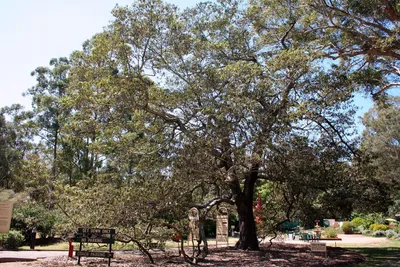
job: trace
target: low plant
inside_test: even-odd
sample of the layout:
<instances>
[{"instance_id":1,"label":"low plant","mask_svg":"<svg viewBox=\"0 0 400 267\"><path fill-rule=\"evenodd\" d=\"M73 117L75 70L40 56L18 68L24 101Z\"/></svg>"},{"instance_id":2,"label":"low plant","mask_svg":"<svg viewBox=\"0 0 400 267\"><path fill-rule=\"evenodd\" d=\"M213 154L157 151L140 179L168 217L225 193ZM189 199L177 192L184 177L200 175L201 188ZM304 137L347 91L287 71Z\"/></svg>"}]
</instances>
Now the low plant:
<instances>
[{"instance_id":1,"label":"low plant","mask_svg":"<svg viewBox=\"0 0 400 267\"><path fill-rule=\"evenodd\" d=\"M387 238L391 238L397 235L397 234L394 230L390 229L391 230L387 230L386 229L385 234Z\"/></svg>"},{"instance_id":2,"label":"low plant","mask_svg":"<svg viewBox=\"0 0 400 267\"><path fill-rule=\"evenodd\" d=\"M324 234L326 238L337 238L338 234L337 230L336 230L333 228L328 228L326 229Z\"/></svg>"},{"instance_id":3,"label":"low plant","mask_svg":"<svg viewBox=\"0 0 400 267\"><path fill-rule=\"evenodd\" d=\"M370 226L370 230L372 230L374 232L381 230L381 231L385 231L389 229L390 228L386 225L382 224L371 224Z\"/></svg>"},{"instance_id":4,"label":"low plant","mask_svg":"<svg viewBox=\"0 0 400 267\"><path fill-rule=\"evenodd\" d=\"M385 231L379 230L374 232L373 231L372 236L377 237L385 237L386 235Z\"/></svg>"},{"instance_id":5,"label":"low plant","mask_svg":"<svg viewBox=\"0 0 400 267\"><path fill-rule=\"evenodd\" d=\"M354 218L351 222L353 224L354 228L359 228L360 226L364 226L366 223L364 219L360 217L358 217Z\"/></svg>"},{"instance_id":6,"label":"low plant","mask_svg":"<svg viewBox=\"0 0 400 267\"><path fill-rule=\"evenodd\" d=\"M346 234L352 234L353 232L353 224L350 222L344 222L342 226L342 231Z\"/></svg>"},{"instance_id":7,"label":"low plant","mask_svg":"<svg viewBox=\"0 0 400 267\"><path fill-rule=\"evenodd\" d=\"M7 235L3 238L3 247L7 249L13 250L17 249L22 246L24 241L24 237L21 232L13 230L10 230Z\"/></svg>"},{"instance_id":8,"label":"low plant","mask_svg":"<svg viewBox=\"0 0 400 267\"><path fill-rule=\"evenodd\" d=\"M372 231L370 230L363 230L360 232L364 235L371 235L372 233Z\"/></svg>"},{"instance_id":9,"label":"low plant","mask_svg":"<svg viewBox=\"0 0 400 267\"><path fill-rule=\"evenodd\" d=\"M20 231L25 237L25 241L29 242L31 235L31 231L34 227L38 233L40 231L41 237L45 238L54 236L54 229L58 223L62 222L62 215L56 210L50 210L45 207L41 206L37 204L30 203L15 207L13 211L13 215L11 223L12 228Z\"/></svg>"}]
</instances>

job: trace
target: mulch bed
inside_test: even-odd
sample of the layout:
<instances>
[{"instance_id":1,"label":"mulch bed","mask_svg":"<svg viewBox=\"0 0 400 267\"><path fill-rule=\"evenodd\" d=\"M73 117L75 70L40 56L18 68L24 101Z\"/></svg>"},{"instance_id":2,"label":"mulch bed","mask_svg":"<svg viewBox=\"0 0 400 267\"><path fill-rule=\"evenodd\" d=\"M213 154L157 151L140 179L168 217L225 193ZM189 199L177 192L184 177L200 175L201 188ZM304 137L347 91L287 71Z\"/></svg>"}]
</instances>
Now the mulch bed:
<instances>
[{"instance_id":1,"label":"mulch bed","mask_svg":"<svg viewBox=\"0 0 400 267\"><path fill-rule=\"evenodd\" d=\"M263 266L294 266L347 266L365 261L365 257L351 250L333 247L328 247L328 257L325 257L324 253L311 253L309 245L279 244L275 243L270 247L265 246L259 251L251 251L235 250L231 247L215 248L210 248L210 253L205 260L198 263L198 266L250 266L254 267ZM185 262L182 257L178 257L178 252L175 250L168 250L165 252L158 251L152 253L156 264L150 264L148 258L136 252L117 253L111 262L111 266L172 266L192 266ZM27 266L77 266L77 260L68 260L67 256L50 258L31 263L27 263ZM88 258L82 257L81 262L82 266L107 266L108 260L96 258Z\"/></svg>"}]
</instances>

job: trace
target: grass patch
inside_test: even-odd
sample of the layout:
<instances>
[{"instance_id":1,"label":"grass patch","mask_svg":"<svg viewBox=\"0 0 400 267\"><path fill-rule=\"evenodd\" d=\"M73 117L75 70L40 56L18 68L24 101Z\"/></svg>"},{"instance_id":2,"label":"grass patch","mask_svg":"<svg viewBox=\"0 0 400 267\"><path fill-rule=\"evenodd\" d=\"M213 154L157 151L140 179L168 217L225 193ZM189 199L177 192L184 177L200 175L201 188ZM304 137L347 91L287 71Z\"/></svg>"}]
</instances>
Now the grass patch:
<instances>
[{"instance_id":1,"label":"grass patch","mask_svg":"<svg viewBox=\"0 0 400 267\"><path fill-rule=\"evenodd\" d=\"M366 262L355 265L353 266L362 267L375 267L382 266L389 267L400 266L400 247L395 247L373 248L367 248L350 248L353 250L363 255L367 258Z\"/></svg>"},{"instance_id":2,"label":"grass patch","mask_svg":"<svg viewBox=\"0 0 400 267\"><path fill-rule=\"evenodd\" d=\"M352 266L361 267L375 267L382 266L389 267L400 266L400 240L387 239L386 242L365 244L344 244L339 246L345 248L358 252L367 258L366 262L358 264Z\"/></svg>"}]
</instances>

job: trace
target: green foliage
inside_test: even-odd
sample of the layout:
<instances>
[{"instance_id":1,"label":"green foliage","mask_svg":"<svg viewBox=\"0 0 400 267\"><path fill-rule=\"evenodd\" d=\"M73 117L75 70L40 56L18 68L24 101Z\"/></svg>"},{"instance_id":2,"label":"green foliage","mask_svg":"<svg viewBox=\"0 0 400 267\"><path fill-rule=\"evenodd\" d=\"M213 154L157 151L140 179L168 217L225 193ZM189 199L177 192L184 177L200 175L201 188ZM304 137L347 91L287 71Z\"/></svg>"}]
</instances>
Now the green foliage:
<instances>
[{"instance_id":1,"label":"green foliage","mask_svg":"<svg viewBox=\"0 0 400 267\"><path fill-rule=\"evenodd\" d=\"M327 238L337 238L338 234L338 231L335 229L330 227L326 229L325 228L324 235Z\"/></svg>"},{"instance_id":2,"label":"green foliage","mask_svg":"<svg viewBox=\"0 0 400 267\"><path fill-rule=\"evenodd\" d=\"M56 210L50 210L40 205L31 203L18 206L13 209L13 214L12 218L11 227L20 231L24 234L26 240L30 240L30 232L33 227L36 228L36 231L41 234L41 237L51 237L55 234L54 230L57 225L58 224L63 222L63 216Z\"/></svg>"},{"instance_id":3,"label":"green foliage","mask_svg":"<svg viewBox=\"0 0 400 267\"><path fill-rule=\"evenodd\" d=\"M366 223L364 219L360 217L358 217L354 218L351 222L353 224L354 228L359 228L357 227L362 226L364 227Z\"/></svg>"},{"instance_id":4,"label":"green foliage","mask_svg":"<svg viewBox=\"0 0 400 267\"><path fill-rule=\"evenodd\" d=\"M387 231L386 229L385 234L387 238L391 238L397 236L397 232L391 229L388 230Z\"/></svg>"},{"instance_id":5,"label":"green foliage","mask_svg":"<svg viewBox=\"0 0 400 267\"><path fill-rule=\"evenodd\" d=\"M342 228L342 231L346 234L351 234L353 233L353 229L354 227L352 223L350 222L344 222L341 228Z\"/></svg>"},{"instance_id":6,"label":"green foliage","mask_svg":"<svg viewBox=\"0 0 400 267\"><path fill-rule=\"evenodd\" d=\"M373 229L369 227L373 224L384 224L385 222L385 218L388 218L382 213L368 213L366 214L358 213L353 214L356 216L353 220L357 221L356 222L356 224L362 224L360 225L364 228L362 229L371 229L371 230Z\"/></svg>"},{"instance_id":7,"label":"green foliage","mask_svg":"<svg viewBox=\"0 0 400 267\"><path fill-rule=\"evenodd\" d=\"M386 232L383 230L376 230L378 231L374 231L372 234L372 236L377 237L382 237L386 236Z\"/></svg>"},{"instance_id":8,"label":"green foliage","mask_svg":"<svg viewBox=\"0 0 400 267\"><path fill-rule=\"evenodd\" d=\"M363 156L359 162L347 163L356 156L357 141L348 140L353 134L355 108L352 103L354 93L361 90L381 95L381 86L390 86L391 75L397 76L393 61L397 54L397 24L381 10L391 10L389 5L370 0L367 5L359 1L288 1L227 1L207 2L181 12L171 5L158 0L137 1L130 7L116 7L113 11L114 19L103 31L84 43L82 51L75 51L70 58L51 59L49 67L37 67L33 73L37 82L26 94L32 96L33 116L29 123L18 123L18 116L14 116L14 127L0 119L0 186L26 189L34 200L53 208L56 202L71 218L62 228L68 233L78 225L119 228L121 234L149 245L154 237L161 242L169 238L172 229L165 229L164 224L178 225L180 230L186 231L187 210L194 206L202 207L200 219L205 220L215 205L226 203L235 205L242 231L249 234L237 244L242 249L258 249L252 212L252 200L259 192L263 200L264 213L263 222L266 231L273 232L284 222L297 218L310 227L320 218L349 218L353 208L384 211L393 199L398 176L396 161L389 161L398 151L397 107L378 115L379 121L372 113L365 117L366 130L361 148ZM38 206L18 207L13 219L15 226L25 231L34 226L46 235L51 235L59 216ZM19 154L26 149L23 140L32 135L41 142L27 155ZM380 133L388 125L392 127L390 133ZM377 219L363 218L367 226ZM30 135L21 134L28 124ZM205 232L211 232L207 223Z\"/></svg>"},{"instance_id":9,"label":"green foliage","mask_svg":"<svg viewBox=\"0 0 400 267\"><path fill-rule=\"evenodd\" d=\"M21 233L20 231L11 230L3 237L2 242L2 243L5 249L15 250L22 246L24 241L24 237Z\"/></svg>"},{"instance_id":10,"label":"green foliage","mask_svg":"<svg viewBox=\"0 0 400 267\"><path fill-rule=\"evenodd\" d=\"M389 226L382 224L371 224L369 228L371 230L374 232L378 231L382 230L380 231L385 231L389 229Z\"/></svg>"}]
</instances>

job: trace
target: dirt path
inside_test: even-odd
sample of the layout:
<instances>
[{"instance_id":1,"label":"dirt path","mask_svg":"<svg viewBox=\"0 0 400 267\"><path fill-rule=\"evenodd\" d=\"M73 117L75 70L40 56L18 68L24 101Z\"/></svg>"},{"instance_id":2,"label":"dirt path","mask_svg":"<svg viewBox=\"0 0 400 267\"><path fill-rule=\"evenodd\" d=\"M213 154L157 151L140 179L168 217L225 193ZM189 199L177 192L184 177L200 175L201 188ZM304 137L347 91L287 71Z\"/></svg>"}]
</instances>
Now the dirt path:
<instances>
[{"instance_id":1,"label":"dirt path","mask_svg":"<svg viewBox=\"0 0 400 267\"><path fill-rule=\"evenodd\" d=\"M339 262L343 263L349 260L358 262L362 261L362 256L336 247L360 246L361 247L372 247L389 241L385 238L376 238L359 235L338 235L343 241L322 241L331 247L328 251L329 259L325 259L319 255L314 255L309 250L309 243L301 241L289 241L279 244L275 243L273 248L264 248L264 250L259 252L236 251L229 248L224 248L212 249L212 253L208 256L205 262L200 264L200 266L302 266L313 266L318 263L328 266L340 266ZM7 258L23 259L30 260L30 262L16 262L0 263L1 267L48 266L76 266L77 261L68 259L67 255L67 251L0 251L0 262ZM112 261L112 266L159 266L148 264L147 258L137 253L116 253L115 257ZM175 266L187 266L182 262L182 258L178 258L174 250L171 250L167 253L156 253L155 257L157 262L162 265ZM106 266L105 260L94 258L82 258L83 266Z\"/></svg>"}]
</instances>

